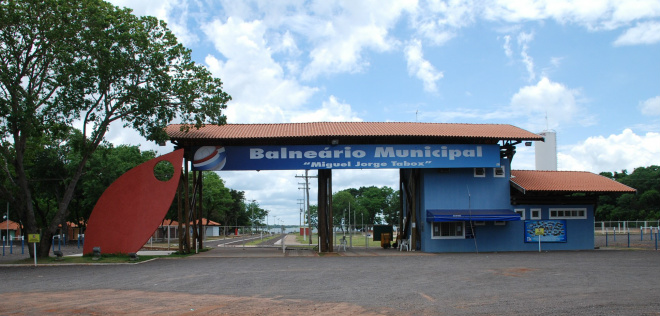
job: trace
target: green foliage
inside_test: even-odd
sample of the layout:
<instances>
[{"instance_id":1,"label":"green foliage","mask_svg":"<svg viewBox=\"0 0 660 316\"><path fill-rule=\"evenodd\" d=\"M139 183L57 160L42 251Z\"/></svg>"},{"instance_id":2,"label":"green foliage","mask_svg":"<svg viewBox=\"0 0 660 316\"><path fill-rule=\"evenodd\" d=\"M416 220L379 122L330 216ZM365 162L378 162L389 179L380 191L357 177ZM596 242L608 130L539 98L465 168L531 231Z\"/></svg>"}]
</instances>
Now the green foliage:
<instances>
[{"instance_id":1,"label":"green foliage","mask_svg":"<svg viewBox=\"0 0 660 316\"><path fill-rule=\"evenodd\" d=\"M361 187L358 189L350 188L333 194L333 209L334 225L340 225L343 217L345 223L348 223L348 207L350 202L351 217L350 222L352 223L355 221L358 226L363 222L370 225L375 224L381 224L383 219L389 224L398 224L398 219L397 215L400 208L399 203L399 193L391 188L386 186L380 187L371 186L369 187Z\"/></svg>"},{"instance_id":2,"label":"green foliage","mask_svg":"<svg viewBox=\"0 0 660 316\"><path fill-rule=\"evenodd\" d=\"M206 214L205 215L206 218L220 223L224 225L226 220L226 215L234 202L230 193L230 189L226 188L224 182L216 172L203 172L203 180L204 184L202 193L203 197L203 204L202 208Z\"/></svg>"},{"instance_id":3,"label":"green foliage","mask_svg":"<svg viewBox=\"0 0 660 316\"><path fill-rule=\"evenodd\" d=\"M660 220L660 167L655 165L637 168L630 174L625 169L620 172L604 172L600 174L636 189L636 194L625 194L621 195L613 194L600 196L596 213L596 221L646 220Z\"/></svg>"},{"instance_id":4,"label":"green foliage","mask_svg":"<svg viewBox=\"0 0 660 316\"><path fill-rule=\"evenodd\" d=\"M77 184L86 175L85 171L111 126L130 127L149 140L161 141L167 138L164 128L176 118L186 128L199 127L206 123L224 124L226 119L222 112L231 97L222 90L222 80L213 77L208 70L192 61L190 50L182 46L164 23L153 17L137 17L128 9L121 9L101 0L26 0L0 2L0 118L0 195L14 205L27 234L39 231L48 240L69 214L69 205L78 191ZM74 123L83 130L71 139L62 137ZM37 256L48 256L49 244L41 242ZM45 176L49 177L41 184L34 184ZM44 196L57 194L55 201ZM66 148L56 148L59 141Z\"/></svg>"}]
</instances>

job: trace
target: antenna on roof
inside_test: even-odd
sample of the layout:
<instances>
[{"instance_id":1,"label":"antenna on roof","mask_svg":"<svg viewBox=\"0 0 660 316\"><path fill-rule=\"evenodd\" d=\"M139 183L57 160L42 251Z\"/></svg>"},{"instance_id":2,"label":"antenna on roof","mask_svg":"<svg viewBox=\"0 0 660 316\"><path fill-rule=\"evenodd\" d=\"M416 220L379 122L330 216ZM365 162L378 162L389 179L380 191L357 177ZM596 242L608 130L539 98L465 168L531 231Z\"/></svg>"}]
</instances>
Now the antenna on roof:
<instances>
[{"instance_id":1,"label":"antenna on roof","mask_svg":"<svg viewBox=\"0 0 660 316\"><path fill-rule=\"evenodd\" d=\"M418 112L419 112L417 108L416 113L416 122L418 122Z\"/></svg>"},{"instance_id":2,"label":"antenna on roof","mask_svg":"<svg viewBox=\"0 0 660 316\"><path fill-rule=\"evenodd\" d=\"M548 119L547 110L545 113L546 129L547 130L549 130L549 126Z\"/></svg>"}]
</instances>

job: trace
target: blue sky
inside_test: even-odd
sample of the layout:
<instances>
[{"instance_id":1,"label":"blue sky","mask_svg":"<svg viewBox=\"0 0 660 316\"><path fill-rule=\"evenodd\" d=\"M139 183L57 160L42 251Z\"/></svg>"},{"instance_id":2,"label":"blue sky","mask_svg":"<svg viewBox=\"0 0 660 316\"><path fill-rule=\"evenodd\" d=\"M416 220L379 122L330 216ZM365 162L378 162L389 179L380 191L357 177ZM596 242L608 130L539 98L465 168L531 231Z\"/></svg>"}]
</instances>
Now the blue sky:
<instances>
[{"instance_id":1,"label":"blue sky","mask_svg":"<svg viewBox=\"0 0 660 316\"><path fill-rule=\"evenodd\" d=\"M529 1L184 1L111 0L113 4L132 8L137 15L152 15L166 21L182 43L193 51L193 58L223 80L225 89L233 98L226 112L229 123L273 123L327 121L410 121L448 123L482 123L511 124L537 133L547 128L557 131L559 170L617 171L660 163L660 0L568 1L563 0ZM295 175L303 172L220 172L229 187L245 191L248 199L254 199L285 223L298 223L297 200L303 198ZM396 187L397 173L393 172L347 171L335 172L333 190L370 185ZM167 153L172 147L158 147L139 138L135 133L115 126L107 137L113 143L141 144L142 148ZM513 160L513 169L534 169L534 149L520 146Z\"/></svg>"}]
</instances>

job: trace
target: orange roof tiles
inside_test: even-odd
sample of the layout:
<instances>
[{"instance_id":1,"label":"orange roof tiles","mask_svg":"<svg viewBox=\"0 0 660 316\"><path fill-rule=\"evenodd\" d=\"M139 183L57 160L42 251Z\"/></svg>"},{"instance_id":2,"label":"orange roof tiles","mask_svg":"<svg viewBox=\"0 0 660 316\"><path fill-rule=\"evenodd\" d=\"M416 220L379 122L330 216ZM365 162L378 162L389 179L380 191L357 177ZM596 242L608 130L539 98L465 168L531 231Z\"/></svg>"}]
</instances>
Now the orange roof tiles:
<instances>
[{"instance_id":1,"label":"orange roof tiles","mask_svg":"<svg viewBox=\"0 0 660 316\"><path fill-rule=\"evenodd\" d=\"M187 132L181 130L182 124L169 125L166 130L171 139L175 140L182 139L239 139L262 138L293 138L335 136L404 136L462 138L484 138L502 140L543 140L542 136L530 132L511 125L497 124L464 124L397 122L316 122L312 123L251 124L207 125L199 129L192 128Z\"/></svg>"},{"instance_id":2,"label":"orange roof tiles","mask_svg":"<svg viewBox=\"0 0 660 316\"><path fill-rule=\"evenodd\" d=\"M20 228L19 224L16 222L9 220L9 223L7 223L7 220L6 220L0 223L0 230L7 230L7 224L10 230L19 230Z\"/></svg>"},{"instance_id":3,"label":"orange roof tiles","mask_svg":"<svg viewBox=\"0 0 660 316\"><path fill-rule=\"evenodd\" d=\"M221 226L221 224L217 222L211 220L205 219L207 218L202 218L202 225L207 226ZM161 225L159 226L178 226L178 221L165 219ZM193 225L193 221L189 222L189 225Z\"/></svg>"},{"instance_id":4,"label":"orange roof tiles","mask_svg":"<svg viewBox=\"0 0 660 316\"><path fill-rule=\"evenodd\" d=\"M633 193L637 190L610 179L590 172L566 171L546 171L524 170L511 170L511 183L523 192L567 192L614 193Z\"/></svg>"}]
</instances>

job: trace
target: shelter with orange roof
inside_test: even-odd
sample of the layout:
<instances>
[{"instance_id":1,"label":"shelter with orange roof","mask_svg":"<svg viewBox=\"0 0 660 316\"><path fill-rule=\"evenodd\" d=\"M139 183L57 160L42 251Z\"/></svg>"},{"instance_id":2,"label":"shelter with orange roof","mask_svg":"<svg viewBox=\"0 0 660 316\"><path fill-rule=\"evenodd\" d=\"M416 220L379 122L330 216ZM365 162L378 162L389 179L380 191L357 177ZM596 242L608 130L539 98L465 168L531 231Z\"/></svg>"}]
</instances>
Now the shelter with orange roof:
<instances>
[{"instance_id":1,"label":"shelter with orange roof","mask_svg":"<svg viewBox=\"0 0 660 316\"><path fill-rule=\"evenodd\" d=\"M544 137L511 125L499 124L459 124L392 122L317 122L313 123L208 125L197 129L191 126L169 125L166 131L176 148L185 150L184 158L186 169L190 166L193 172L235 170L316 170L318 179L318 215L319 251L333 252L332 169L399 169L400 210L396 243L410 245L410 249L428 252L523 251L537 250L539 238L546 250L565 250L594 249L594 212L598 194L636 192L631 188L593 173L510 170L517 146L544 141Z\"/></svg>"},{"instance_id":2,"label":"shelter with orange roof","mask_svg":"<svg viewBox=\"0 0 660 316\"><path fill-rule=\"evenodd\" d=\"M16 237L21 235L21 227L19 223L12 221L7 219L6 221L0 222L0 230L2 238L0 238L0 239L5 240L6 240L7 236L9 236L9 238L16 238Z\"/></svg>"}]
</instances>

